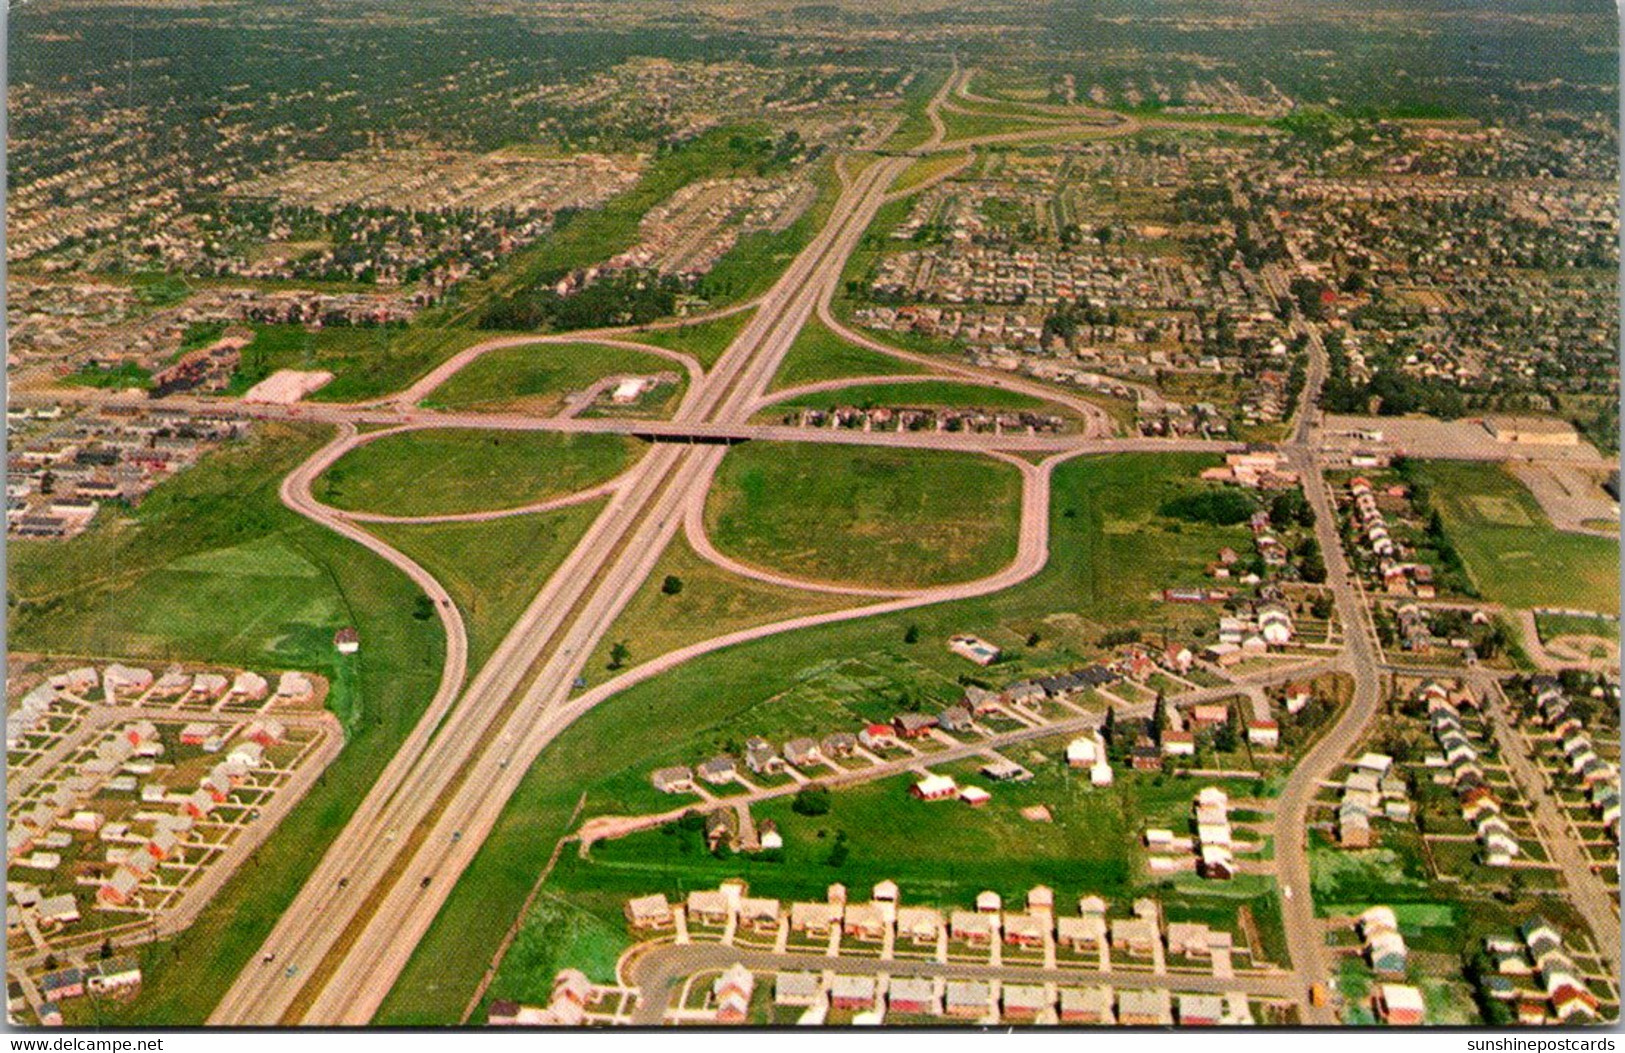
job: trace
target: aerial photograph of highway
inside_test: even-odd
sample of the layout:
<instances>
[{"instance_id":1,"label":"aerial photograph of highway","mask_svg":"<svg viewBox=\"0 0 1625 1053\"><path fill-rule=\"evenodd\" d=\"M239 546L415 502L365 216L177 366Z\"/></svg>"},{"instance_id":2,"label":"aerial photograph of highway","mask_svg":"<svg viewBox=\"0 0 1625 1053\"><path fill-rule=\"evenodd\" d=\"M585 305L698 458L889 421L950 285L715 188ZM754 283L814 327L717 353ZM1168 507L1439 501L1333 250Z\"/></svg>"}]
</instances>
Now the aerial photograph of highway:
<instances>
[{"instance_id":1,"label":"aerial photograph of highway","mask_svg":"<svg viewBox=\"0 0 1625 1053\"><path fill-rule=\"evenodd\" d=\"M1620 1018L1619 14L1608 0L32 0L7 14L7 959L9 1027L167 1034L308 1028L320 1045L451 1028L476 1039L530 1029L955 1029L967 1035L1087 1028L1089 1042L1179 1041L1187 1027L1249 1027L1272 1044L1345 1027L1567 1034L1573 1049L1609 1049Z\"/></svg>"}]
</instances>

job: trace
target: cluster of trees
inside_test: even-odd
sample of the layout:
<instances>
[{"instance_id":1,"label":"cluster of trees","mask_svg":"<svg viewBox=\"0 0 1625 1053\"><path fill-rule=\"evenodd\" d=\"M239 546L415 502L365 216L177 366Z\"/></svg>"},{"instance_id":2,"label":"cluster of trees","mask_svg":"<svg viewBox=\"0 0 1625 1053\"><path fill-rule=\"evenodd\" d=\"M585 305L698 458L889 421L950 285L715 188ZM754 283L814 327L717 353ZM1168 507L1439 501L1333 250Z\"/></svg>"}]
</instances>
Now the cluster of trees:
<instances>
[{"instance_id":1,"label":"cluster of trees","mask_svg":"<svg viewBox=\"0 0 1625 1053\"><path fill-rule=\"evenodd\" d=\"M643 271L630 271L593 282L572 293L559 294L554 283L565 276L558 275L549 283L538 283L509 297L498 299L486 309L479 322L479 328L511 330L567 330L607 326L640 325L673 314L682 285L677 279Z\"/></svg>"},{"instance_id":2,"label":"cluster of trees","mask_svg":"<svg viewBox=\"0 0 1625 1053\"><path fill-rule=\"evenodd\" d=\"M1160 515L1187 521L1222 526L1235 525L1250 519L1256 507L1252 499L1238 490L1225 488L1212 488L1186 492L1164 502L1158 509Z\"/></svg>"}]
</instances>

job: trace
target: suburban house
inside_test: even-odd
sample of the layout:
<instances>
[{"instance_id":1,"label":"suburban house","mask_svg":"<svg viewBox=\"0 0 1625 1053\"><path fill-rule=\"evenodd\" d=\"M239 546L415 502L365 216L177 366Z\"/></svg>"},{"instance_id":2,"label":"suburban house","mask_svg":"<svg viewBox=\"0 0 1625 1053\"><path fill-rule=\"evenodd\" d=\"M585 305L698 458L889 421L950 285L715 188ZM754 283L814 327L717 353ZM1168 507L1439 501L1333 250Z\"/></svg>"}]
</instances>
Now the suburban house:
<instances>
[{"instance_id":1,"label":"suburban house","mask_svg":"<svg viewBox=\"0 0 1625 1053\"><path fill-rule=\"evenodd\" d=\"M1086 1024L1107 1025L1115 1023L1115 1015L1113 1011L1113 990L1109 987L1096 986L1082 988L1062 987L1059 992L1059 1019L1064 1024Z\"/></svg>"},{"instance_id":2,"label":"suburban house","mask_svg":"<svg viewBox=\"0 0 1625 1053\"><path fill-rule=\"evenodd\" d=\"M893 977L888 985L887 998L888 1009L892 1013L925 1016L937 1015L940 1009L940 1001L936 993L934 980L926 977L910 976Z\"/></svg>"},{"instance_id":3,"label":"suburban house","mask_svg":"<svg viewBox=\"0 0 1625 1053\"><path fill-rule=\"evenodd\" d=\"M694 791L694 772L689 766L673 766L655 770L651 777L654 788L663 793L689 793Z\"/></svg>"},{"instance_id":4,"label":"suburban house","mask_svg":"<svg viewBox=\"0 0 1625 1053\"><path fill-rule=\"evenodd\" d=\"M955 797L958 793L958 786L951 777L939 774L931 774L920 779L911 787L910 794L923 801L937 801Z\"/></svg>"},{"instance_id":5,"label":"suburban house","mask_svg":"<svg viewBox=\"0 0 1625 1053\"><path fill-rule=\"evenodd\" d=\"M837 974L832 979L830 986L830 1004L833 1009L852 1011L861 1011L872 1010L875 1006L877 985L875 977L871 975L849 975Z\"/></svg>"},{"instance_id":6,"label":"suburban house","mask_svg":"<svg viewBox=\"0 0 1625 1053\"><path fill-rule=\"evenodd\" d=\"M635 930L658 930L674 927L674 916L670 903L660 893L629 899L625 907L625 915L631 927Z\"/></svg>"},{"instance_id":7,"label":"suburban house","mask_svg":"<svg viewBox=\"0 0 1625 1053\"><path fill-rule=\"evenodd\" d=\"M991 987L986 982L975 980L950 980L946 984L944 998L944 1012L949 1016L963 1018L979 1018L987 1014L991 1007Z\"/></svg>"},{"instance_id":8,"label":"suburban house","mask_svg":"<svg viewBox=\"0 0 1625 1053\"><path fill-rule=\"evenodd\" d=\"M1003 657L1001 649L986 641L974 636L961 634L950 637L948 647L950 651L980 666L989 666Z\"/></svg>"},{"instance_id":9,"label":"suburban house","mask_svg":"<svg viewBox=\"0 0 1625 1053\"><path fill-rule=\"evenodd\" d=\"M775 976L774 1003L779 1006L804 1007L813 1005L819 1001L822 993L822 980L818 973L802 971L798 972L780 972Z\"/></svg>"},{"instance_id":10,"label":"suburban house","mask_svg":"<svg viewBox=\"0 0 1625 1053\"><path fill-rule=\"evenodd\" d=\"M1373 1010L1383 1023L1395 1026L1416 1026L1425 1023L1425 1005L1421 991L1413 986L1389 983L1378 984L1373 999Z\"/></svg>"}]
</instances>

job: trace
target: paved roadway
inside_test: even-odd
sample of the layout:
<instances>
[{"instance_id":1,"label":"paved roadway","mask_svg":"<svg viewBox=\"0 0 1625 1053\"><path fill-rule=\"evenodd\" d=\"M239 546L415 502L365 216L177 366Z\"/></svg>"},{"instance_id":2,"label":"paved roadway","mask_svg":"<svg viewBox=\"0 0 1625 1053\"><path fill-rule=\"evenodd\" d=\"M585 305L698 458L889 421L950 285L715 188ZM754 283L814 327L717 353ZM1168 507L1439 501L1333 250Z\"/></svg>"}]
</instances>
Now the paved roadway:
<instances>
[{"instance_id":1,"label":"paved roadway","mask_svg":"<svg viewBox=\"0 0 1625 1053\"><path fill-rule=\"evenodd\" d=\"M1326 731L1294 769L1275 804L1275 857L1288 949L1300 985L1299 994L1306 1024L1331 1025L1338 1021L1333 1006L1312 1007L1305 996L1310 985L1327 982L1331 974L1320 924L1315 918L1307 848L1307 811L1321 784L1356 745L1377 712L1381 697L1381 677L1368 616L1341 545L1334 505L1321 473L1314 443L1319 413L1316 403L1326 370L1326 355L1317 331L1301 322L1297 328L1310 334L1309 364L1291 439L1283 448L1301 478L1303 489L1316 515L1315 528L1345 639L1345 665L1355 681L1352 699L1335 724Z\"/></svg>"}]
</instances>

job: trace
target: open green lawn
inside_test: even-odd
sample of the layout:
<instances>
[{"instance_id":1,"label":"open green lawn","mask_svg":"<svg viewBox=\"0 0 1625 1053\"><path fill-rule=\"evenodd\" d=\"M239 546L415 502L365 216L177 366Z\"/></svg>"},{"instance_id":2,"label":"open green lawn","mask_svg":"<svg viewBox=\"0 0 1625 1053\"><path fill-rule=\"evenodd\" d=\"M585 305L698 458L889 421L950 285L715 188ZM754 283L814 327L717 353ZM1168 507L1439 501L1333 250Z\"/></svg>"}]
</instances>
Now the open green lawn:
<instances>
[{"instance_id":1,"label":"open green lawn","mask_svg":"<svg viewBox=\"0 0 1625 1053\"><path fill-rule=\"evenodd\" d=\"M1536 616L1537 629L1543 641L1563 636L1587 636L1610 640L1619 639L1620 626L1617 619L1612 618L1543 613Z\"/></svg>"},{"instance_id":2,"label":"open green lawn","mask_svg":"<svg viewBox=\"0 0 1625 1053\"><path fill-rule=\"evenodd\" d=\"M1004 680L1082 660L1106 630L1133 623L1150 628L1206 613L1166 608L1151 597L1155 588L1201 581L1204 567L1219 547L1245 544L1247 529L1175 524L1156 515L1156 508L1218 459L1203 455L1134 454L1078 459L1059 467L1055 478L1050 562L1039 576L997 595L772 637L706 655L616 696L578 720L541 755L457 887L382 1009L378 1022L400 1024L455 1021L558 838L568 832L579 802L583 816L615 812L647 802L649 768L662 757L710 746L723 728L730 737L775 733L829 711L836 698L844 708L897 706L902 693L958 692L957 675L979 675ZM942 641L955 632L975 632L1006 647L1009 663L984 673L948 653ZM633 639L634 663L656 655ZM577 865L571 851L564 852L558 875ZM903 643L909 625L918 627L918 643ZM1042 840L1049 828L1034 824L1031 837ZM648 872L651 883L663 881L659 865ZM1033 648L1023 642L1034 631L1043 637ZM691 639L715 635L699 626Z\"/></svg>"},{"instance_id":3,"label":"open green lawn","mask_svg":"<svg viewBox=\"0 0 1625 1053\"><path fill-rule=\"evenodd\" d=\"M713 541L721 550L753 564L819 580L888 585L923 585L975 579L994 573L1015 557L1022 477L1014 466L981 456L937 451L899 451L804 444L751 443L730 451L719 471L705 514Z\"/></svg>"},{"instance_id":4,"label":"open green lawn","mask_svg":"<svg viewBox=\"0 0 1625 1053\"><path fill-rule=\"evenodd\" d=\"M436 329L413 327L330 327L313 330L294 324L255 325L255 338L243 351L241 362L227 392L238 395L279 369L324 370L333 373L335 379L308 397L310 401L348 402L379 398L401 390L460 350L498 334L462 329Z\"/></svg>"},{"instance_id":5,"label":"open green lawn","mask_svg":"<svg viewBox=\"0 0 1625 1053\"><path fill-rule=\"evenodd\" d=\"M479 668L583 535L606 502L602 499L548 512L506 517L487 521L416 524L368 524L370 530L420 564L444 585L463 613L469 637L469 663L471 672Z\"/></svg>"},{"instance_id":6,"label":"open green lawn","mask_svg":"<svg viewBox=\"0 0 1625 1053\"><path fill-rule=\"evenodd\" d=\"M151 388L152 384L150 371L132 362L127 362L119 365L105 368L88 365L63 378L62 383L70 386L117 390L133 389L144 390Z\"/></svg>"},{"instance_id":7,"label":"open green lawn","mask_svg":"<svg viewBox=\"0 0 1625 1053\"><path fill-rule=\"evenodd\" d=\"M648 578L605 635L582 674L589 687L613 677L617 671L610 668L611 650L616 642L625 643L635 664L705 638L802 614L851 606L856 602L852 597L786 588L737 576L697 556L681 535L671 543ZM675 576L681 584L679 591L669 594L662 589L668 576Z\"/></svg>"},{"instance_id":8,"label":"open green lawn","mask_svg":"<svg viewBox=\"0 0 1625 1053\"><path fill-rule=\"evenodd\" d=\"M806 394L790 398L763 411L764 415L781 416L784 409L793 407L828 408L835 406L937 408L967 408L1051 413L1070 418L1076 417L1073 411L1024 393L952 380L860 385Z\"/></svg>"},{"instance_id":9,"label":"open green lawn","mask_svg":"<svg viewBox=\"0 0 1625 1053\"><path fill-rule=\"evenodd\" d=\"M589 343L538 343L488 351L456 373L422 401L425 406L455 410L518 411L547 416L562 410L567 396L585 390L599 380L616 375L676 374L678 380L645 396L638 408L648 412L665 412L674 407L686 385L688 376L682 366L665 358L620 347Z\"/></svg>"},{"instance_id":10,"label":"open green lawn","mask_svg":"<svg viewBox=\"0 0 1625 1053\"><path fill-rule=\"evenodd\" d=\"M161 486L127 519L103 521L80 538L51 545L12 543L9 554L10 646L15 650L123 657L155 664L174 658L270 671L300 667L330 677L334 687L328 703L346 720L346 747L303 800L185 933L140 950L145 978L140 996L131 1002L100 1001L100 1022L115 1026L200 1024L253 953L426 705L438 681L445 647L438 620L415 616L422 595L408 579L379 558L284 509L276 495L281 477L327 440L326 428L262 422L251 439L231 445ZM360 630L360 653L343 659L332 649L331 632L346 623Z\"/></svg>"},{"instance_id":11,"label":"open green lawn","mask_svg":"<svg viewBox=\"0 0 1625 1053\"><path fill-rule=\"evenodd\" d=\"M682 352L695 357L705 369L711 368L754 315L754 308L704 321L672 327L635 332L630 339Z\"/></svg>"},{"instance_id":12,"label":"open green lawn","mask_svg":"<svg viewBox=\"0 0 1625 1053\"><path fill-rule=\"evenodd\" d=\"M1426 483L1452 540L1466 564L1475 586L1485 598L1517 608L1540 606L1589 610L1610 614L1619 613L1619 545L1611 539L1556 531L1528 490L1497 464L1432 461L1418 464L1419 478Z\"/></svg>"},{"instance_id":13,"label":"open green lawn","mask_svg":"<svg viewBox=\"0 0 1625 1053\"><path fill-rule=\"evenodd\" d=\"M634 439L613 435L530 432L492 432L464 429L433 429L388 435L348 452L314 482L313 491L318 500L339 508L413 516L448 514L516 507L587 488L612 478L631 465L643 447Z\"/></svg>"},{"instance_id":14,"label":"open green lawn","mask_svg":"<svg viewBox=\"0 0 1625 1053\"><path fill-rule=\"evenodd\" d=\"M919 374L924 372L922 366L850 343L832 332L813 317L803 327L783 359L771 385L771 391L815 382L846 377Z\"/></svg>"}]
</instances>

